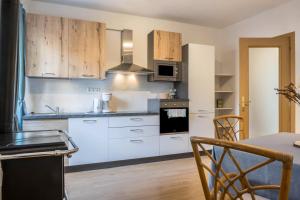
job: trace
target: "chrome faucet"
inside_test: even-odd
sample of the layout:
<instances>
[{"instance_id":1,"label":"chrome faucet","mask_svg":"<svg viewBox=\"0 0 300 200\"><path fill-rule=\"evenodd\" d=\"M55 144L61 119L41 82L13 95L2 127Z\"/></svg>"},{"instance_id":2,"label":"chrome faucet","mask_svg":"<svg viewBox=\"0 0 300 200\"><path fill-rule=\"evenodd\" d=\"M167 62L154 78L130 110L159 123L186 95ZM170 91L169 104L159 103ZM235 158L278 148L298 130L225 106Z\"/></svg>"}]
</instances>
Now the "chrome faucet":
<instances>
[{"instance_id":1,"label":"chrome faucet","mask_svg":"<svg viewBox=\"0 0 300 200\"><path fill-rule=\"evenodd\" d=\"M60 110L58 106L54 108L53 108L50 106L49 105L45 105L45 107L46 107L55 113L55 114L59 114Z\"/></svg>"}]
</instances>

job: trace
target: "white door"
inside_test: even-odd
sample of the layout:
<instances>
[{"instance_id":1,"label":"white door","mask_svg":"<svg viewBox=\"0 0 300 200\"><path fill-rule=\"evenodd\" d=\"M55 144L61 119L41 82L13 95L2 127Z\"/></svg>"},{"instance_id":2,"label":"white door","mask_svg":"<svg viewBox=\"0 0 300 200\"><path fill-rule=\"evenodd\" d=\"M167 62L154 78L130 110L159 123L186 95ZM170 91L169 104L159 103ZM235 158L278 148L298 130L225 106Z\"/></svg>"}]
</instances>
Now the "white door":
<instances>
[{"instance_id":1,"label":"white door","mask_svg":"<svg viewBox=\"0 0 300 200\"><path fill-rule=\"evenodd\" d=\"M214 126L213 122L214 114L212 113L208 114L190 114L189 117L189 134L190 138L192 136L205 137L214 138L215 136ZM192 151L191 144L189 141L189 147L190 151Z\"/></svg>"},{"instance_id":2,"label":"white door","mask_svg":"<svg viewBox=\"0 0 300 200\"><path fill-rule=\"evenodd\" d=\"M215 50L214 46L195 44L189 44L188 53L188 60L189 90L189 95L190 103L189 105L190 113L214 112L214 101L215 79L214 81L215 75Z\"/></svg>"},{"instance_id":3,"label":"white door","mask_svg":"<svg viewBox=\"0 0 300 200\"><path fill-rule=\"evenodd\" d=\"M102 117L104 118L87 118L69 119L69 134L72 138L79 148L79 151L72 156L69 160L69 165L76 165L94 163L104 162L108 160L108 145L107 147L108 139L108 118Z\"/></svg>"},{"instance_id":4,"label":"white door","mask_svg":"<svg viewBox=\"0 0 300 200\"><path fill-rule=\"evenodd\" d=\"M274 89L279 87L279 48L249 48L249 99L250 103L249 108L249 129L250 137L256 137L271 134L277 133L279 130L279 97Z\"/></svg>"}]
</instances>

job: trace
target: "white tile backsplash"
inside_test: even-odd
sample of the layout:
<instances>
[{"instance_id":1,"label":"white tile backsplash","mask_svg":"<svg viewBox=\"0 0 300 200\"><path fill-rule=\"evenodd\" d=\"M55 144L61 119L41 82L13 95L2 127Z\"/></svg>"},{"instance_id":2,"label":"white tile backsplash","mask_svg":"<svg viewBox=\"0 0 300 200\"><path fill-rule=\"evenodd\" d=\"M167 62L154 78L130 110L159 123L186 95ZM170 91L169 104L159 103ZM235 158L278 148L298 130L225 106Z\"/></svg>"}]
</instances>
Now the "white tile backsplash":
<instances>
[{"instance_id":1,"label":"white tile backsplash","mask_svg":"<svg viewBox=\"0 0 300 200\"><path fill-rule=\"evenodd\" d=\"M26 78L26 90L25 99L28 112L34 112L38 113L50 111L44 105L59 106L62 112L87 112L92 110L93 100L96 97L101 98L101 92L105 92L109 91L112 92L112 99L111 103L113 111L147 111L147 99L157 97L157 94L161 92L166 92L173 87L173 83L161 82L148 82L146 76L118 75L109 75L106 80L72 80L50 79L44 79ZM100 88L100 92L88 92L88 88Z\"/></svg>"}]
</instances>

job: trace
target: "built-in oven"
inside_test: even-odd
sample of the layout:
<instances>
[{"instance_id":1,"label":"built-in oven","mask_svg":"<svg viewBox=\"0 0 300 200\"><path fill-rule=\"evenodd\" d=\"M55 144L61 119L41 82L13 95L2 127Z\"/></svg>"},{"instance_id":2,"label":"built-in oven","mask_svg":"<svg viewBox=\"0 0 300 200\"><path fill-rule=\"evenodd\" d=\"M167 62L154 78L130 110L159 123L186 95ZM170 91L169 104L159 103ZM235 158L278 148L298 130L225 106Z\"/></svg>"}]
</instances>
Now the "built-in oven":
<instances>
[{"instance_id":1,"label":"built-in oven","mask_svg":"<svg viewBox=\"0 0 300 200\"><path fill-rule=\"evenodd\" d=\"M188 101L169 101L167 102L160 102L160 134L171 134L184 133L188 133L189 129L189 112Z\"/></svg>"},{"instance_id":2,"label":"built-in oven","mask_svg":"<svg viewBox=\"0 0 300 200\"><path fill-rule=\"evenodd\" d=\"M151 76L151 80L154 81L181 81L181 67L180 63L171 61L154 61L153 64L153 69L154 73Z\"/></svg>"}]
</instances>

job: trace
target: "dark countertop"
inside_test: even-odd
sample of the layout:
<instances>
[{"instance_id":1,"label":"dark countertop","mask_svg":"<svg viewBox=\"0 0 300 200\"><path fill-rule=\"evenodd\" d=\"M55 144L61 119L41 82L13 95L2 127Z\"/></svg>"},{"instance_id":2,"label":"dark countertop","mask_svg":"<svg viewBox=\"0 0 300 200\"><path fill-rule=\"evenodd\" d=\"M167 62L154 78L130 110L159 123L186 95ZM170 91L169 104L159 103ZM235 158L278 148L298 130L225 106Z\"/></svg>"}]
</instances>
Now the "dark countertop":
<instances>
[{"instance_id":1,"label":"dark countertop","mask_svg":"<svg viewBox=\"0 0 300 200\"><path fill-rule=\"evenodd\" d=\"M26 120L36 120L55 119L59 119L78 118L82 118L101 117L110 117L129 116L134 116L153 115L159 115L159 113L153 112L121 112L101 113L97 113L88 112L84 113L61 113L57 115L55 114L30 114L23 116L23 119Z\"/></svg>"},{"instance_id":2,"label":"dark countertop","mask_svg":"<svg viewBox=\"0 0 300 200\"><path fill-rule=\"evenodd\" d=\"M24 153L42 151L47 151L67 149L67 147L65 141L66 140L64 136L58 131L34 131L30 132L22 132L14 133L0 134L0 153L3 154L20 153Z\"/></svg>"}]
</instances>

